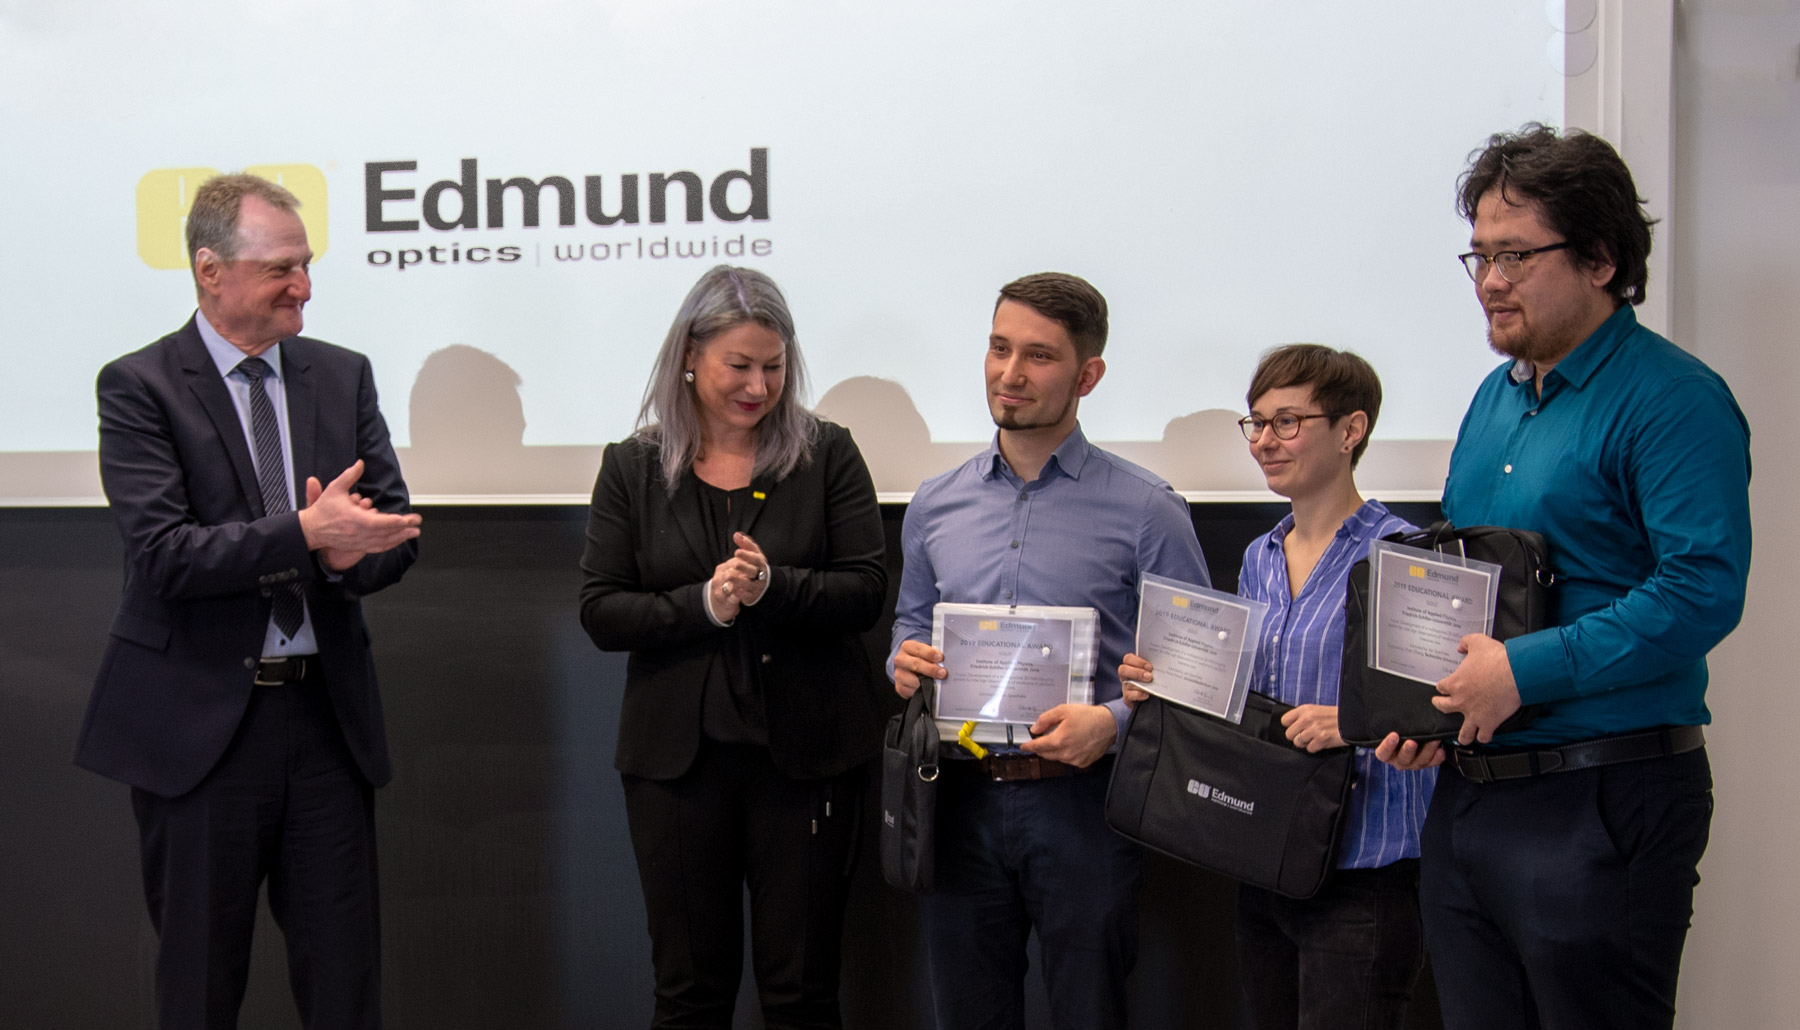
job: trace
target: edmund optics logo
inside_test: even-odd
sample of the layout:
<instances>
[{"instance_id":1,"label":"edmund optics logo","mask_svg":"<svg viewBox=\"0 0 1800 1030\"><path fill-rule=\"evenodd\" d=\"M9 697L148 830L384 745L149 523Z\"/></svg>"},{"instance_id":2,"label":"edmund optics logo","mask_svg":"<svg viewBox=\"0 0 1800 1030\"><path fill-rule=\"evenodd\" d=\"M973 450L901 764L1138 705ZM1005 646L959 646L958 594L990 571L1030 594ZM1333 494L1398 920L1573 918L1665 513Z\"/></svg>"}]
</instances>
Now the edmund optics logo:
<instances>
[{"instance_id":1,"label":"edmund optics logo","mask_svg":"<svg viewBox=\"0 0 1800 1030\"><path fill-rule=\"evenodd\" d=\"M1186 791L1202 800L1208 801L1244 815L1254 815L1255 802L1238 798L1201 781L1189 779Z\"/></svg>"},{"instance_id":2,"label":"edmund optics logo","mask_svg":"<svg viewBox=\"0 0 1800 1030\"><path fill-rule=\"evenodd\" d=\"M138 254L145 264L154 269L183 270L189 267L184 226L198 186L220 173L208 167L155 169L145 174L139 181L136 192ZM301 204L299 212L317 262L324 255L329 241L326 178L319 168L308 164L254 165L244 170L282 185L296 196Z\"/></svg>"}]
</instances>

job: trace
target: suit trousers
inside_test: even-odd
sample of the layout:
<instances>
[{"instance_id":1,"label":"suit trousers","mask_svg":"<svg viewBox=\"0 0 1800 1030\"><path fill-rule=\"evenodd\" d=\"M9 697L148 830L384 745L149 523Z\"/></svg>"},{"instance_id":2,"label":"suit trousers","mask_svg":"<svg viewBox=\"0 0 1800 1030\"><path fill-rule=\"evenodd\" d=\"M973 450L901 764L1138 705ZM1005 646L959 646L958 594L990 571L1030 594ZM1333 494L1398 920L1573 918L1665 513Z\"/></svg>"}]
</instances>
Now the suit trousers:
<instances>
[{"instance_id":1,"label":"suit trousers","mask_svg":"<svg viewBox=\"0 0 1800 1030\"><path fill-rule=\"evenodd\" d=\"M133 789L148 909L159 939L155 978L160 1030L235 1028L246 985L260 888L266 878L270 908L286 942L290 983L304 1028L372 1030L380 1026L380 954L373 793L348 751L324 686L317 680L255 688L235 737L218 763L194 790L172 799Z\"/></svg>"},{"instance_id":2,"label":"suit trousers","mask_svg":"<svg viewBox=\"0 0 1800 1030\"><path fill-rule=\"evenodd\" d=\"M1686 754L1485 784L1466 780L1448 762L1442 767L1421 840L1421 909L1443 1015L1447 1030L1600 1030L1672 1027L1681 954L1691 917L1697 864L1707 845L1712 808L1710 767L1704 748Z\"/></svg>"},{"instance_id":3,"label":"suit trousers","mask_svg":"<svg viewBox=\"0 0 1800 1030\"><path fill-rule=\"evenodd\" d=\"M936 885L921 901L938 1030L1025 1030L1024 990L1029 934L1037 930L1052 1023L1057 1030L1105 1030L1127 1025L1126 979L1136 961L1141 848L1108 827L1103 810L1113 758L1106 756L1093 768L1076 774L1035 781L995 782L982 778L968 761L946 757L939 783L936 837Z\"/></svg>"},{"instance_id":4,"label":"suit trousers","mask_svg":"<svg viewBox=\"0 0 1800 1030\"><path fill-rule=\"evenodd\" d=\"M748 887L753 970L765 1025L771 1029L840 1027L839 973L844 910L866 770L862 767L820 780L792 780L777 771L766 747L703 740L695 762L682 777L663 781L622 774L627 817L649 924L656 991L654 1028L730 1028L742 969L744 893Z\"/></svg>"},{"instance_id":5,"label":"suit trousers","mask_svg":"<svg viewBox=\"0 0 1800 1030\"><path fill-rule=\"evenodd\" d=\"M1410 858L1376 869L1335 869L1317 895L1307 899L1294 899L1248 884L1240 885L1236 931L1241 983L1256 1028L1268 1030L1401 1030L1423 964L1424 952L1418 900L1418 861Z\"/></svg>"}]
</instances>

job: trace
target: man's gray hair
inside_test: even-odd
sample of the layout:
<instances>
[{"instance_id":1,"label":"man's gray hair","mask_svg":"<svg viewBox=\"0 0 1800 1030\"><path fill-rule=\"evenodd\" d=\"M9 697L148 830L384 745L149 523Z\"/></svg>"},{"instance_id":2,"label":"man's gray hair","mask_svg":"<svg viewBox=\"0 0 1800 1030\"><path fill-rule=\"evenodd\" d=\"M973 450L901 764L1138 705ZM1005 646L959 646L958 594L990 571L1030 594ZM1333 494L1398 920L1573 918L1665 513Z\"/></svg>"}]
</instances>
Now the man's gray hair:
<instances>
[{"instance_id":1,"label":"man's gray hair","mask_svg":"<svg viewBox=\"0 0 1800 1030\"><path fill-rule=\"evenodd\" d=\"M757 425L758 443L754 474L772 474L778 481L808 462L818 434L818 419L802 406L807 387L805 367L797 343L793 320L781 291L769 277L753 269L720 265L706 272L688 293L663 342L643 397L636 436L659 447L665 487L672 495L683 473L690 468L701 451L701 433L693 386L684 379L689 354L701 350L715 335L744 324L758 324L774 332L783 342L785 384L773 407Z\"/></svg>"},{"instance_id":2,"label":"man's gray hair","mask_svg":"<svg viewBox=\"0 0 1800 1030\"><path fill-rule=\"evenodd\" d=\"M201 248L208 249L225 261L235 260L237 255L239 215L244 197L254 196L282 211L293 212L300 206L299 200L287 189L263 178L245 173L231 173L216 176L203 183L196 192L186 222L186 237L191 269Z\"/></svg>"}]
</instances>

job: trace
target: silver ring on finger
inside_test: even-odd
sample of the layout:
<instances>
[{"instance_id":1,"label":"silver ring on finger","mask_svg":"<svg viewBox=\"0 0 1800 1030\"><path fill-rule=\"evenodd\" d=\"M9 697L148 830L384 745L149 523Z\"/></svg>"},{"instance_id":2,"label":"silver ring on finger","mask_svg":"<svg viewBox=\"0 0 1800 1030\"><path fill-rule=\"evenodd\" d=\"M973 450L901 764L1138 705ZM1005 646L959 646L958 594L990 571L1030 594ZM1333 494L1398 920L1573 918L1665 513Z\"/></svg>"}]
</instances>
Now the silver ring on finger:
<instances>
[{"instance_id":1,"label":"silver ring on finger","mask_svg":"<svg viewBox=\"0 0 1800 1030\"><path fill-rule=\"evenodd\" d=\"M729 581L723 584L721 589L723 594L728 596L732 594L733 590L733 586Z\"/></svg>"},{"instance_id":2,"label":"silver ring on finger","mask_svg":"<svg viewBox=\"0 0 1800 1030\"><path fill-rule=\"evenodd\" d=\"M765 581L768 577L768 566L764 566L759 568L755 577L756 581Z\"/></svg>"}]
</instances>

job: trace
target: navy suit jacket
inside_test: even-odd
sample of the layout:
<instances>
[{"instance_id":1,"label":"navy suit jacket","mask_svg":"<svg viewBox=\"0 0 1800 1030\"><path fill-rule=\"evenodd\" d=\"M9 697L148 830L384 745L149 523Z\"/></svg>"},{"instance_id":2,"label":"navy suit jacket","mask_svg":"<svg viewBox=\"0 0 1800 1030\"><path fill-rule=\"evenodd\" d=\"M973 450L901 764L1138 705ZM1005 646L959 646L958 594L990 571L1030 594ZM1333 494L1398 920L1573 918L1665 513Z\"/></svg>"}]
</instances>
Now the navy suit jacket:
<instances>
[{"instance_id":1,"label":"navy suit jacket","mask_svg":"<svg viewBox=\"0 0 1800 1030\"><path fill-rule=\"evenodd\" d=\"M76 764L160 796L176 797L196 787L223 755L245 713L268 624L274 586L295 581L303 586L319 651L323 680L352 756L366 780L378 787L392 777L382 711L360 597L398 581L417 555L416 541L364 559L333 581L323 573L306 546L296 512L266 515L244 430L225 384L191 319L181 330L104 366L97 379L102 482L125 546L122 598L77 743ZM280 344L297 499L303 500L307 476L328 483L359 458L367 463L356 489L383 511L405 512L410 503L377 401L371 367L364 356L311 338L293 337Z\"/></svg>"},{"instance_id":2,"label":"navy suit jacket","mask_svg":"<svg viewBox=\"0 0 1800 1030\"><path fill-rule=\"evenodd\" d=\"M848 429L823 421L810 463L779 480L757 474L745 526L772 564L770 581L758 605L741 609L736 619L751 635L768 728L771 759L780 773L800 780L836 775L871 757L879 747L881 703L889 688L858 635L879 620L886 594L884 529L871 478ZM717 564L727 557L705 534L699 483L690 468L672 496L665 490L657 449L636 438L606 447L593 497L582 566L581 623L600 649L630 651L615 762L621 772L660 781L686 773L699 751L705 678L722 632L706 615L703 597Z\"/></svg>"}]
</instances>

